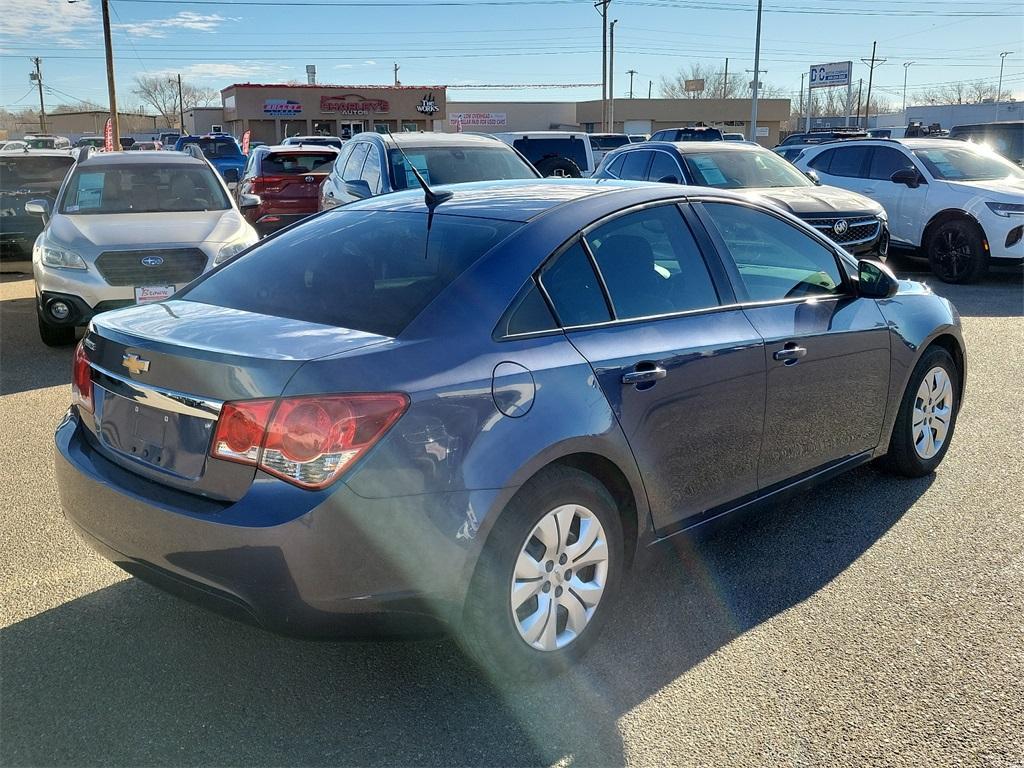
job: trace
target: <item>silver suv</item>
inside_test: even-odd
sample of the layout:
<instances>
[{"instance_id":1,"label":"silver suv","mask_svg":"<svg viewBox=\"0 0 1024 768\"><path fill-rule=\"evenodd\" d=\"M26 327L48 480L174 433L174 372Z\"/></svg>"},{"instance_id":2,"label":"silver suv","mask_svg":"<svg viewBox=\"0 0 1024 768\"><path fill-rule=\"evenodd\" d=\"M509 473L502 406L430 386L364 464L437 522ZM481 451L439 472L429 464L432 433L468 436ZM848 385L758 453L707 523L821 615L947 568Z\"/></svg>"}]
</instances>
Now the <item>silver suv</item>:
<instances>
[{"instance_id":1,"label":"silver suv","mask_svg":"<svg viewBox=\"0 0 1024 768\"><path fill-rule=\"evenodd\" d=\"M98 312L129 305L164 300L202 273L259 240L257 234L240 213L220 176L207 161L184 153L100 153L89 156L87 150L63 184L52 207L46 199L26 202L25 211L43 217L45 227L34 243L32 258L36 289L39 332L44 343L52 347L74 342L76 326L85 325Z\"/></svg>"}]
</instances>

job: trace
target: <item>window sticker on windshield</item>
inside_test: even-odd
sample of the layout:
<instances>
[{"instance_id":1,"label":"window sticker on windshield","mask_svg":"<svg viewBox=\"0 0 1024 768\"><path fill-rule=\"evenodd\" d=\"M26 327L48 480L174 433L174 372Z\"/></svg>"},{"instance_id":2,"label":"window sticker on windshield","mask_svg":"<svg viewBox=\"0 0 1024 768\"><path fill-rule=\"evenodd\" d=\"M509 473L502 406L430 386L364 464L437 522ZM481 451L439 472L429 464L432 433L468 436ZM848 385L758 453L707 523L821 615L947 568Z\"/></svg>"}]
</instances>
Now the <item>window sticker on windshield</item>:
<instances>
[{"instance_id":1,"label":"window sticker on windshield","mask_svg":"<svg viewBox=\"0 0 1024 768\"><path fill-rule=\"evenodd\" d=\"M407 155L408 159L413 167L419 172L428 185L431 183L430 173L427 164L427 160L425 155ZM418 182L411 168L406 167L406 188L413 188L418 187Z\"/></svg>"},{"instance_id":2,"label":"window sticker on windshield","mask_svg":"<svg viewBox=\"0 0 1024 768\"><path fill-rule=\"evenodd\" d=\"M710 156L695 156L693 159L694 164L699 170L704 178L706 183L710 185L727 184L727 179Z\"/></svg>"},{"instance_id":3,"label":"window sticker on windshield","mask_svg":"<svg viewBox=\"0 0 1024 768\"><path fill-rule=\"evenodd\" d=\"M105 173L101 172L89 173L84 172L79 175L76 202L76 209L99 208L102 204L103 190Z\"/></svg>"}]
</instances>

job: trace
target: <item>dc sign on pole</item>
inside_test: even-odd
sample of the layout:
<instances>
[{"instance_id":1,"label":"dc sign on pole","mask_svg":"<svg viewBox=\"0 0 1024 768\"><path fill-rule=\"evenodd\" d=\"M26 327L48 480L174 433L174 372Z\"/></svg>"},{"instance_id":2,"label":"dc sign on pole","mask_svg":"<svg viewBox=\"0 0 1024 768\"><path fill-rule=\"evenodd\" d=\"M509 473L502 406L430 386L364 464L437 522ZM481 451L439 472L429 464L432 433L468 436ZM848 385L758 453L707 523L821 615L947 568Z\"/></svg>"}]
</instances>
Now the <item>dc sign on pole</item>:
<instances>
[{"instance_id":1,"label":"dc sign on pole","mask_svg":"<svg viewBox=\"0 0 1024 768\"><path fill-rule=\"evenodd\" d=\"M811 106L814 88L822 88L844 86L847 88L846 125L849 125L850 113L852 106L852 61L844 61L815 65L811 66L809 71L808 94L808 103L805 130L810 131Z\"/></svg>"}]
</instances>

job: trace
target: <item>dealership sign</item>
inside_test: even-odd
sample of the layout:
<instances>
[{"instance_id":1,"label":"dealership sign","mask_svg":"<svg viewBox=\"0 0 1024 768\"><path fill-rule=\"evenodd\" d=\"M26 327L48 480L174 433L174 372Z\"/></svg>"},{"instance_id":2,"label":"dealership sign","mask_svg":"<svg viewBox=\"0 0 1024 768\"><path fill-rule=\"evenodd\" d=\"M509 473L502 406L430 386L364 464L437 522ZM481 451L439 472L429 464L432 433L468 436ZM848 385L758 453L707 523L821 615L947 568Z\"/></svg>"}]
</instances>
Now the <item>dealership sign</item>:
<instances>
[{"instance_id":1,"label":"dealership sign","mask_svg":"<svg viewBox=\"0 0 1024 768\"><path fill-rule=\"evenodd\" d=\"M369 100L355 94L349 94L342 96L321 96L320 109L322 113L333 113L356 116L389 113L391 104L386 100Z\"/></svg>"},{"instance_id":2,"label":"dealership sign","mask_svg":"<svg viewBox=\"0 0 1024 768\"><path fill-rule=\"evenodd\" d=\"M291 116L301 114L302 110L300 102L288 99L265 99L263 110L264 114L274 116Z\"/></svg>"},{"instance_id":3,"label":"dealership sign","mask_svg":"<svg viewBox=\"0 0 1024 768\"><path fill-rule=\"evenodd\" d=\"M499 112L457 112L453 113L448 113L448 119L449 125L456 126L460 125L464 126L476 126L499 127L507 126L507 113Z\"/></svg>"},{"instance_id":4,"label":"dealership sign","mask_svg":"<svg viewBox=\"0 0 1024 768\"><path fill-rule=\"evenodd\" d=\"M809 88L815 88L839 86L849 86L852 82L852 61L846 61L810 66L810 75Z\"/></svg>"}]
</instances>

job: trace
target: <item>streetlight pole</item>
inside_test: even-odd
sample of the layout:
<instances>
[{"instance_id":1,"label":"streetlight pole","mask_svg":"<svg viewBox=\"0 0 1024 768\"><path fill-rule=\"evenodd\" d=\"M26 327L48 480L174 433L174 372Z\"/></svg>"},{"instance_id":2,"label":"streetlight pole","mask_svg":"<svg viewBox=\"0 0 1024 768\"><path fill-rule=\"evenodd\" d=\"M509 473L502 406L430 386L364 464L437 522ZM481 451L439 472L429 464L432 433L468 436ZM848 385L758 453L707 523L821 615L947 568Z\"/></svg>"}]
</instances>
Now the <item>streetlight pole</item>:
<instances>
[{"instance_id":1,"label":"streetlight pole","mask_svg":"<svg viewBox=\"0 0 1024 768\"><path fill-rule=\"evenodd\" d=\"M177 85L179 101L179 109L182 135L186 134L182 88L181 76L179 72L177 75Z\"/></svg>"},{"instance_id":2,"label":"streetlight pole","mask_svg":"<svg viewBox=\"0 0 1024 768\"><path fill-rule=\"evenodd\" d=\"M762 10L762 0L758 0L757 9L754 68L752 94L752 106L750 132L749 139L756 142L757 126L758 102L759 79L760 73L759 61L761 32Z\"/></svg>"},{"instance_id":3,"label":"streetlight pole","mask_svg":"<svg viewBox=\"0 0 1024 768\"><path fill-rule=\"evenodd\" d=\"M903 106L902 110L904 114L903 120L907 123L907 117L906 113L907 105L907 78L909 67L915 63L913 60L908 62L904 62L903 66L905 71L903 89Z\"/></svg>"},{"instance_id":4,"label":"streetlight pole","mask_svg":"<svg viewBox=\"0 0 1024 768\"><path fill-rule=\"evenodd\" d=\"M1005 57L1012 54L1012 51L1004 51L999 54L1001 59L1000 68L1000 72L995 101L995 120L998 121L1001 95L1001 86L1003 78L1003 73L1005 61Z\"/></svg>"},{"instance_id":5,"label":"streetlight pole","mask_svg":"<svg viewBox=\"0 0 1024 768\"><path fill-rule=\"evenodd\" d=\"M604 131L608 131L608 6L612 0L597 0L594 4L595 9L598 9L602 17L602 129Z\"/></svg>"}]
</instances>

